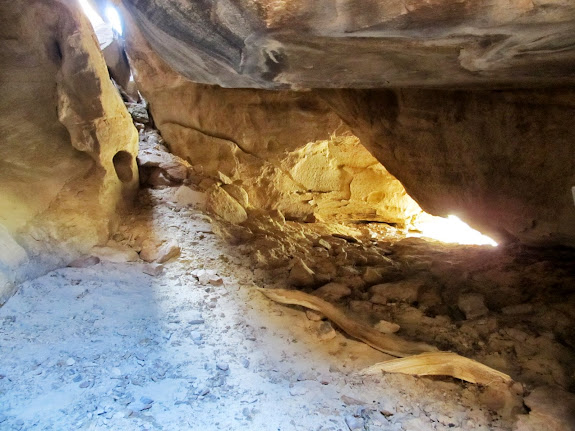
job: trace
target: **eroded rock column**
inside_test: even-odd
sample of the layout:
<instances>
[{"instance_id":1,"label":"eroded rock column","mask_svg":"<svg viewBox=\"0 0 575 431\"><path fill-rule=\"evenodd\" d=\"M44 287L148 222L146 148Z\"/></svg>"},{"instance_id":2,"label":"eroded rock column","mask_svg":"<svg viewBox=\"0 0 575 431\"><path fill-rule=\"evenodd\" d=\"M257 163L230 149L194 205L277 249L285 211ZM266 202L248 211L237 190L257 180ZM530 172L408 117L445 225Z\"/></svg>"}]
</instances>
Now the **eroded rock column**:
<instances>
[{"instance_id":1,"label":"eroded rock column","mask_svg":"<svg viewBox=\"0 0 575 431\"><path fill-rule=\"evenodd\" d=\"M119 212L130 203L138 183L135 156L137 152L137 133L119 95L111 82L91 26L80 10L76 1L30 1L0 2L0 14L3 24L0 30L0 234L3 250L10 250L0 256L0 304L11 294L13 284L61 264L98 243L105 242Z\"/></svg>"}]
</instances>

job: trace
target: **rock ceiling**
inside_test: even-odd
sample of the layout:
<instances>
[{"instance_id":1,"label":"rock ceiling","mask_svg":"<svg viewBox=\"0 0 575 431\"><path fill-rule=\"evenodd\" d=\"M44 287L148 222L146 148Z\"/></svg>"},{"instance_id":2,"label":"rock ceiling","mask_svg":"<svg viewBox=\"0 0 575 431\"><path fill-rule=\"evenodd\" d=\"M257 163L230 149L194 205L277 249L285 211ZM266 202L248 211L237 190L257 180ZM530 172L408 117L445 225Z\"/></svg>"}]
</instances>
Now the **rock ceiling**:
<instances>
[{"instance_id":1,"label":"rock ceiling","mask_svg":"<svg viewBox=\"0 0 575 431\"><path fill-rule=\"evenodd\" d=\"M122 0L122 4L133 17L156 52L179 73L196 82L232 87L273 88L365 88L414 86L421 87L473 87L562 85L575 83L575 4L570 0L404 0L315 0Z\"/></svg>"}]
</instances>

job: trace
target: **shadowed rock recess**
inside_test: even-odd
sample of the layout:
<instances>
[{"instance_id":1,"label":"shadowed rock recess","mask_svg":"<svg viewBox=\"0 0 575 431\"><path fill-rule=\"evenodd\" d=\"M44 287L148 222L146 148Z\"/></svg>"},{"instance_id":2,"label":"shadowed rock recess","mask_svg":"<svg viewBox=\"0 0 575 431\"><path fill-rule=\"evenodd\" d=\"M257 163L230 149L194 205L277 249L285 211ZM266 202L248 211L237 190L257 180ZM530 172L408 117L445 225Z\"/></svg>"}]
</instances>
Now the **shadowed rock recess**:
<instances>
[{"instance_id":1,"label":"shadowed rock recess","mask_svg":"<svg viewBox=\"0 0 575 431\"><path fill-rule=\"evenodd\" d=\"M323 92L325 98L350 126L361 141L384 166L401 181L410 195L429 213L439 215L456 214L473 226L500 241L515 240L534 245L575 245L575 204L571 189L575 184L575 126L572 120L575 114L575 92L573 88L509 91L449 91L408 89Z\"/></svg>"},{"instance_id":2,"label":"shadowed rock recess","mask_svg":"<svg viewBox=\"0 0 575 431\"><path fill-rule=\"evenodd\" d=\"M575 5L571 0L0 0L0 430L113 430L452 431L573 431L575 424Z\"/></svg>"}]
</instances>

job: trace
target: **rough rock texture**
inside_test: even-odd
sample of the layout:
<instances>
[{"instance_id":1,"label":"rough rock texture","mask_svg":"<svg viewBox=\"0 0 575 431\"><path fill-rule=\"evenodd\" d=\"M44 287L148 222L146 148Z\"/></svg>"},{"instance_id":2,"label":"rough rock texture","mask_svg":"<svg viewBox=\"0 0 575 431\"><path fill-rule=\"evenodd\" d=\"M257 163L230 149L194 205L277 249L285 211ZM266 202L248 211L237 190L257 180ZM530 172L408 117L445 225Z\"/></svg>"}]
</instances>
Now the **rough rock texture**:
<instances>
[{"instance_id":1,"label":"rough rock texture","mask_svg":"<svg viewBox=\"0 0 575 431\"><path fill-rule=\"evenodd\" d=\"M196 0L167 1L149 0L123 0L122 4L135 19L153 48L176 70L194 81L231 87L298 88L332 88L408 86L518 85L575 83L575 4L570 0L513 0L503 1L481 0L413 0L401 1L353 0L343 1L327 0L307 1L261 0L243 1L221 0L216 1Z\"/></svg>"},{"instance_id":2,"label":"rough rock texture","mask_svg":"<svg viewBox=\"0 0 575 431\"><path fill-rule=\"evenodd\" d=\"M140 135L139 150L137 159L139 170L141 184L153 186L162 185L175 185L180 184L187 179L190 172L191 166L185 161L169 152L163 144L164 142L160 135L154 130L145 130Z\"/></svg>"},{"instance_id":3,"label":"rough rock texture","mask_svg":"<svg viewBox=\"0 0 575 431\"><path fill-rule=\"evenodd\" d=\"M140 90L149 103L155 123L172 152L190 163L199 176L209 177L228 188L227 194L234 193L230 189L235 187L236 199L243 208L280 209L288 218L303 219L311 215L323 219L370 220L403 223L422 211L406 193L401 184L382 167L349 131L336 114L316 94L243 89L226 89L193 83L173 71L151 49L134 25L128 25L126 38L128 51ZM233 219L243 220L246 216L242 208L235 208L240 214ZM228 210L238 206L229 200L225 205ZM222 211L227 219L231 211ZM221 197L227 196L215 190Z\"/></svg>"},{"instance_id":4,"label":"rough rock texture","mask_svg":"<svg viewBox=\"0 0 575 431\"><path fill-rule=\"evenodd\" d=\"M324 91L323 95L349 125L362 142L389 171L399 179L409 193L425 211L435 215L455 214L477 229L499 240L514 238L526 243L575 245L575 209L571 189L575 182L575 88L551 90L495 91L379 90L356 90Z\"/></svg>"},{"instance_id":5,"label":"rough rock texture","mask_svg":"<svg viewBox=\"0 0 575 431\"><path fill-rule=\"evenodd\" d=\"M79 252L86 251L95 244L105 242L114 223L116 212L129 202L138 183L135 155L137 148L137 134L117 92L111 82L91 26L79 10L76 2L50 0L39 2L14 1L0 3L0 14L3 24L0 30L0 197L0 304L12 293L14 283L71 260Z\"/></svg>"}]
</instances>

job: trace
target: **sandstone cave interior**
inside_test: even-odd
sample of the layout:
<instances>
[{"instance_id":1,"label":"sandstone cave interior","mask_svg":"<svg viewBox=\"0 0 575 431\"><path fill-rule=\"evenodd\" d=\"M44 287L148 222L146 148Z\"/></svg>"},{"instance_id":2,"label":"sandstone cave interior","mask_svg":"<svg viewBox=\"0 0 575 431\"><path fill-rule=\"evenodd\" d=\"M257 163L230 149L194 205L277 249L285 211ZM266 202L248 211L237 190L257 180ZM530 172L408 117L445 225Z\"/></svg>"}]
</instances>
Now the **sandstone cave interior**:
<instances>
[{"instance_id":1,"label":"sandstone cave interior","mask_svg":"<svg viewBox=\"0 0 575 431\"><path fill-rule=\"evenodd\" d=\"M414 431L451 430L575 431L575 2L565 0L1 0L0 31L0 430L135 430Z\"/></svg>"}]
</instances>

